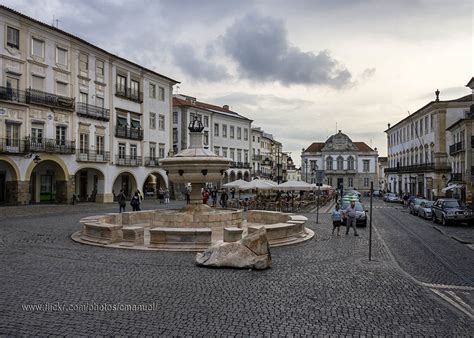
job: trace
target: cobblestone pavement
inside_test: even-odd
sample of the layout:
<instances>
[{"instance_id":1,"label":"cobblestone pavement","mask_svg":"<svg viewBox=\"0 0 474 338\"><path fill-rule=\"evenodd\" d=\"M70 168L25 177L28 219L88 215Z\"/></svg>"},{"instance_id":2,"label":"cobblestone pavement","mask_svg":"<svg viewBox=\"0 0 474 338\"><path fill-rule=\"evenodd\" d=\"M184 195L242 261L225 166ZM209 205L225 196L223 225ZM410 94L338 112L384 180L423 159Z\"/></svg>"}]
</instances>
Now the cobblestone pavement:
<instances>
[{"instance_id":1,"label":"cobblestone pavement","mask_svg":"<svg viewBox=\"0 0 474 338\"><path fill-rule=\"evenodd\" d=\"M329 214L320 214L320 224L315 224L315 214L308 214L310 227L316 232L316 239L299 245L272 249L273 269L261 271L198 268L194 264L194 253L147 252L112 249L81 245L72 241L69 236L80 228L79 218L95 213L115 211L116 205L92 205L0 208L0 262L2 269L0 276L0 335L67 335L135 335L139 334L237 336L260 335L446 335L471 335L474 329L472 319L402 271L393 261L384 243L374 235L374 262L367 261L368 229L359 229L360 236L331 237ZM22 305L56 303L68 305L137 304L155 304L153 311L25 311ZM399 258L392 232L386 230L390 225L381 221L389 218L381 212L397 213L401 211L387 208L373 217L380 234L402 268L408 272L409 263ZM433 276L447 273L443 280L466 286L470 281L444 270ZM154 203L149 202L144 207L155 207ZM428 274L424 281L433 282Z\"/></svg>"}]
</instances>

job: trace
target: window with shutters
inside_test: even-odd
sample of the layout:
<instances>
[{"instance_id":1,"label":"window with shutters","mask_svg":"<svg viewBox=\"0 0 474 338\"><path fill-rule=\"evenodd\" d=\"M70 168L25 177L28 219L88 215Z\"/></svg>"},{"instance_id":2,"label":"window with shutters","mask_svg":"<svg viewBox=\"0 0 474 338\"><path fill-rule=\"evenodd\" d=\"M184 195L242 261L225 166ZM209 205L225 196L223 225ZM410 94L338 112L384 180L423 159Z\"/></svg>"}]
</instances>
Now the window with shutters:
<instances>
[{"instance_id":1,"label":"window with shutters","mask_svg":"<svg viewBox=\"0 0 474 338\"><path fill-rule=\"evenodd\" d=\"M68 65L68 50L65 49L60 47L57 47L56 50L56 63L61 65L66 66Z\"/></svg>"},{"instance_id":2,"label":"window with shutters","mask_svg":"<svg viewBox=\"0 0 474 338\"><path fill-rule=\"evenodd\" d=\"M32 38L32 55L37 57L44 58L44 41L40 40L36 38Z\"/></svg>"},{"instance_id":3,"label":"window with shutters","mask_svg":"<svg viewBox=\"0 0 474 338\"><path fill-rule=\"evenodd\" d=\"M20 32L18 29L8 26L7 27L7 46L14 48L19 49L20 36Z\"/></svg>"},{"instance_id":4,"label":"window with shutters","mask_svg":"<svg viewBox=\"0 0 474 338\"><path fill-rule=\"evenodd\" d=\"M84 72L87 72L89 68L88 67L88 55L84 53L80 53L79 60L79 69Z\"/></svg>"}]
</instances>

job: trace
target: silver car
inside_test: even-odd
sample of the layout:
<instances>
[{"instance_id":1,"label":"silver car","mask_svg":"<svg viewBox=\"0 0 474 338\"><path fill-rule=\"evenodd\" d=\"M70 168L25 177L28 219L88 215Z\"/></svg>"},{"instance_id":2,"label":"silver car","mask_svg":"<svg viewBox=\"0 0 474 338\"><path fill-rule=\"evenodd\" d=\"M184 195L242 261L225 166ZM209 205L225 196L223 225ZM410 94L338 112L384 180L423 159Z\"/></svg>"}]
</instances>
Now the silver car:
<instances>
[{"instance_id":1,"label":"silver car","mask_svg":"<svg viewBox=\"0 0 474 338\"><path fill-rule=\"evenodd\" d=\"M432 215L432 213L431 209L434 202L433 201L425 200L423 201L422 201L418 209L418 216L423 218L426 219L431 219Z\"/></svg>"}]
</instances>

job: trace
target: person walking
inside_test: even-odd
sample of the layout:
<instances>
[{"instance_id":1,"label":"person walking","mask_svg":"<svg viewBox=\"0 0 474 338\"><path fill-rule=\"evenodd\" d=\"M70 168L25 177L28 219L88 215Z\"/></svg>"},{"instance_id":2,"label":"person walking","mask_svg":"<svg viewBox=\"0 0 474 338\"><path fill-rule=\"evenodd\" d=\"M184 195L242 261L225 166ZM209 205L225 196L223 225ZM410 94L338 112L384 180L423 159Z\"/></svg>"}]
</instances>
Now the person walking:
<instances>
[{"instance_id":1,"label":"person walking","mask_svg":"<svg viewBox=\"0 0 474 338\"><path fill-rule=\"evenodd\" d=\"M357 232L356 225L356 217L357 215L356 210L355 201L351 201L350 205L346 208L345 212L346 220L346 236L347 234L348 236L350 227L352 227L354 232L354 236L359 236Z\"/></svg>"},{"instance_id":2,"label":"person walking","mask_svg":"<svg viewBox=\"0 0 474 338\"><path fill-rule=\"evenodd\" d=\"M337 228L337 236L340 236L339 231L340 233L340 228L343 214L338 203L336 203L335 207L332 212L331 217L332 215L333 226L332 235L334 235L334 232Z\"/></svg>"},{"instance_id":3,"label":"person walking","mask_svg":"<svg viewBox=\"0 0 474 338\"><path fill-rule=\"evenodd\" d=\"M202 193L202 196L203 204L207 204L209 198L209 194L207 190L208 189L204 189Z\"/></svg>"},{"instance_id":4,"label":"person walking","mask_svg":"<svg viewBox=\"0 0 474 338\"><path fill-rule=\"evenodd\" d=\"M165 189L164 194L165 204L169 204L170 198L170 193L168 189Z\"/></svg>"},{"instance_id":5,"label":"person walking","mask_svg":"<svg viewBox=\"0 0 474 338\"><path fill-rule=\"evenodd\" d=\"M126 204L126 197L124 193L123 189L121 189L117 197L117 201L119 205L119 213L125 212Z\"/></svg>"},{"instance_id":6,"label":"person walking","mask_svg":"<svg viewBox=\"0 0 474 338\"><path fill-rule=\"evenodd\" d=\"M185 188L186 204L190 204L190 191L189 187L187 187Z\"/></svg>"},{"instance_id":7,"label":"person walking","mask_svg":"<svg viewBox=\"0 0 474 338\"><path fill-rule=\"evenodd\" d=\"M131 207L132 205L132 210L135 211L140 211L140 206L141 202L140 201L140 197L138 191L136 191L130 202Z\"/></svg>"},{"instance_id":8,"label":"person walking","mask_svg":"<svg viewBox=\"0 0 474 338\"><path fill-rule=\"evenodd\" d=\"M210 197L211 195L212 206L215 207L217 202L217 197L218 193L217 191L217 187L214 186L211 191Z\"/></svg>"},{"instance_id":9,"label":"person walking","mask_svg":"<svg viewBox=\"0 0 474 338\"><path fill-rule=\"evenodd\" d=\"M220 196L220 203L222 207L223 208L227 208L227 204L228 196L227 192L224 190L223 190Z\"/></svg>"}]
</instances>

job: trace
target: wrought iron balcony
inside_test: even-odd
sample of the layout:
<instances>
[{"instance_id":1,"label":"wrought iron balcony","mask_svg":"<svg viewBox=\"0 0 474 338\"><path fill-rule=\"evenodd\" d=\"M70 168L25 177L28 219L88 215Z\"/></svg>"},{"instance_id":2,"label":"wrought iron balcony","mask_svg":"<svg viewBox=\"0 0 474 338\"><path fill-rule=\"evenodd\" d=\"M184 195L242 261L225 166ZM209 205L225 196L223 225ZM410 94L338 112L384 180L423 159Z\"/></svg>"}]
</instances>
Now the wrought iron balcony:
<instances>
[{"instance_id":1,"label":"wrought iron balcony","mask_svg":"<svg viewBox=\"0 0 474 338\"><path fill-rule=\"evenodd\" d=\"M449 154L452 155L458 152L465 150L463 142L458 142L454 144L449 146Z\"/></svg>"},{"instance_id":2,"label":"wrought iron balcony","mask_svg":"<svg viewBox=\"0 0 474 338\"><path fill-rule=\"evenodd\" d=\"M33 138L27 137L25 140L25 148L26 152L45 152L65 154L75 154L75 141L60 140L43 138Z\"/></svg>"},{"instance_id":3,"label":"wrought iron balcony","mask_svg":"<svg viewBox=\"0 0 474 338\"><path fill-rule=\"evenodd\" d=\"M115 157L115 164L118 166L141 166L142 162L142 158L137 156L122 155L118 155L118 153Z\"/></svg>"},{"instance_id":4,"label":"wrought iron balcony","mask_svg":"<svg viewBox=\"0 0 474 338\"><path fill-rule=\"evenodd\" d=\"M21 90L14 89L9 87L0 86L0 100L10 101L25 104L27 103L26 96L26 92Z\"/></svg>"},{"instance_id":5,"label":"wrought iron balcony","mask_svg":"<svg viewBox=\"0 0 474 338\"><path fill-rule=\"evenodd\" d=\"M123 126L117 125L116 127L115 136L118 137L131 139L136 140L143 140L143 130L140 128L132 128L127 126Z\"/></svg>"},{"instance_id":6,"label":"wrought iron balcony","mask_svg":"<svg viewBox=\"0 0 474 338\"><path fill-rule=\"evenodd\" d=\"M159 158L157 157L145 157L144 164L147 167L159 167Z\"/></svg>"},{"instance_id":7,"label":"wrought iron balcony","mask_svg":"<svg viewBox=\"0 0 474 338\"><path fill-rule=\"evenodd\" d=\"M81 116L98 120L107 121L111 120L110 119L110 110L105 108L96 106L81 102L76 102L76 106L75 106L77 114Z\"/></svg>"},{"instance_id":8,"label":"wrought iron balcony","mask_svg":"<svg viewBox=\"0 0 474 338\"><path fill-rule=\"evenodd\" d=\"M122 86L116 85L116 90L115 95L118 97L130 100L138 103L142 103L143 101L143 93L139 91L133 90L131 88Z\"/></svg>"},{"instance_id":9,"label":"wrought iron balcony","mask_svg":"<svg viewBox=\"0 0 474 338\"><path fill-rule=\"evenodd\" d=\"M67 110L74 110L74 99L69 97L62 96L54 94L33 89L27 89L26 91L18 90L12 88L1 86L0 89L0 100L4 100L9 101L26 104L32 104L64 109Z\"/></svg>"},{"instance_id":10,"label":"wrought iron balcony","mask_svg":"<svg viewBox=\"0 0 474 338\"><path fill-rule=\"evenodd\" d=\"M1 138L0 141L0 153L19 154L21 154L26 153L25 148L25 141L20 139Z\"/></svg>"},{"instance_id":11,"label":"wrought iron balcony","mask_svg":"<svg viewBox=\"0 0 474 338\"><path fill-rule=\"evenodd\" d=\"M76 160L79 162L95 162L104 163L109 161L110 159L110 154L109 152L101 151L97 152L92 150L86 149L77 149L76 152Z\"/></svg>"},{"instance_id":12,"label":"wrought iron balcony","mask_svg":"<svg viewBox=\"0 0 474 338\"><path fill-rule=\"evenodd\" d=\"M427 163L423 164L406 166L400 166L392 168L387 168L383 171L386 173L395 173L399 174L406 173L412 173L435 172L447 172L451 170L450 166L448 165L439 165L441 164L436 165L433 163Z\"/></svg>"},{"instance_id":13,"label":"wrought iron balcony","mask_svg":"<svg viewBox=\"0 0 474 338\"><path fill-rule=\"evenodd\" d=\"M231 165L232 168L251 168L250 163L244 162L232 162Z\"/></svg>"},{"instance_id":14,"label":"wrought iron balcony","mask_svg":"<svg viewBox=\"0 0 474 338\"><path fill-rule=\"evenodd\" d=\"M69 110L74 110L74 99L72 98L58 95L37 90L33 89L27 89L26 94L27 103L47 106L55 108L59 108Z\"/></svg>"}]
</instances>

